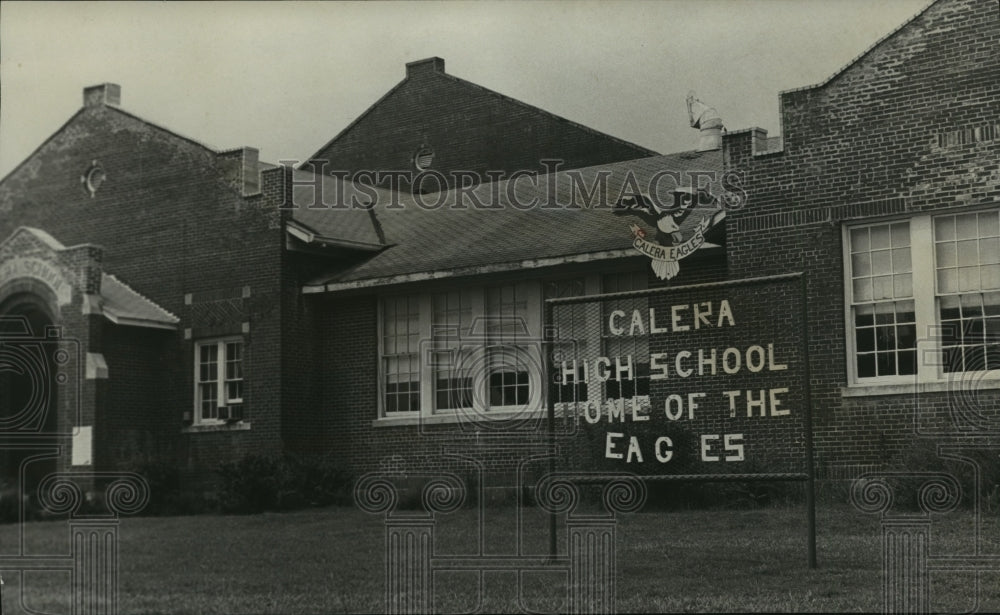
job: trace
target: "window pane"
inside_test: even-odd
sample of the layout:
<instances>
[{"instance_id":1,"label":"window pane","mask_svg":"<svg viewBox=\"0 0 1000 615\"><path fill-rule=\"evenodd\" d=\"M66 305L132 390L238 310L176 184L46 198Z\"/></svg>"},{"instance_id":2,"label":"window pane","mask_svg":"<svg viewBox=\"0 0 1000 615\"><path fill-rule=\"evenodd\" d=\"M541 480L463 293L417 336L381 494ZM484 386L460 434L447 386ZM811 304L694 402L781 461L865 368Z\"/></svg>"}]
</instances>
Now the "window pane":
<instances>
[{"instance_id":1,"label":"window pane","mask_svg":"<svg viewBox=\"0 0 1000 615\"><path fill-rule=\"evenodd\" d=\"M908 247L910 243L909 226L908 222L903 222L899 223L895 223L891 225L891 244L894 248L903 247Z\"/></svg>"},{"instance_id":2,"label":"window pane","mask_svg":"<svg viewBox=\"0 0 1000 615\"><path fill-rule=\"evenodd\" d=\"M852 229L850 235L851 251L854 252L866 253L870 250L869 237L869 231L867 227L863 228Z\"/></svg>"},{"instance_id":3,"label":"window pane","mask_svg":"<svg viewBox=\"0 0 1000 615\"><path fill-rule=\"evenodd\" d=\"M979 243L980 264L996 264L1000 263L1000 238L992 237L993 238L981 239Z\"/></svg>"},{"instance_id":4,"label":"window pane","mask_svg":"<svg viewBox=\"0 0 1000 615\"><path fill-rule=\"evenodd\" d=\"M955 239L955 223L954 216L941 216L934 219L935 237L935 241L951 241Z\"/></svg>"},{"instance_id":5,"label":"window pane","mask_svg":"<svg viewBox=\"0 0 1000 615\"><path fill-rule=\"evenodd\" d=\"M855 322L857 327L870 326L874 325L874 306L870 305L864 305L858 306L855 310Z\"/></svg>"},{"instance_id":6,"label":"window pane","mask_svg":"<svg viewBox=\"0 0 1000 615\"><path fill-rule=\"evenodd\" d=\"M984 293L983 298L984 310L987 315L1000 315L1000 293L994 292L992 293Z\"/></svg>"},{"instance_id":7,"label":"window pane","mask_svg":"<svg viewBox=\"0 0 1000 615\"><path fill-rule=\"evenodd\" d=\"M853 277L858 277L869 276L872 272L871 257L869 253L865 252L865 253L852 254L852 272Z\"/></svg>"},{"instance_id":8,"label":"window pane","mask_svg":"<svg viewBox=\"0 0 1000 615\"><path fill-rule=\"evenodd\" d=\"M242 399L242 381L235 381L227 383L227 401L237 401Z\"/></svg>"},{"instance_id":9,"label":"window pane","mask_svg":"<svg viewBox=\"0 0 1000 615\"><path fill-rule=\"evenodd\" d=\"M978 222L979 224L979 237L994 237L1000 235L1000 212L984 212L979 214Z\"/></svg>"},{"instance_id":10,"label":"window pane","mask_svg":"<svg viewBox=\"0 0 1000 615\"><path fill-rule=\"evenodd\" d=\"M970 346L965 346L964 351L965 371L981 371L986 369L986 364L985 347L981 345L977 344Z\"/></svg>"},{"instance_id":11,"label":"window pane","mask_svg":"<svg viewBox=\"0 0 1000 615\"><path fill-rule=\"evenodd\" d=\"M978 227L977 216L975 213L956 216L956 235L958 240L976 238L978 233Z\"/></svg>"},{"instance_id":12,"label":"window pane","mask_svg":"<svg viewBox=\"0 0 1000 615\"><path fill-rule=\"evenodd\" d=\"M883 275L893 273L891 252L887 250L883 250L881 251L871 252L872 270L873 275Z\"/></svg>"},{"instance_id":13,"label":"window pane","mask_svg":"<svg viewBox=\"0 0 1000 615\"><path fill-rule=\"evenodd\" d=\"M912 268L911 263L910 248L892 249L892 270L896 273L905 273L910 272Z\"/></svg>"},{"instance_id":14,"label":"window pane","mask_svg":"<svg viewBox=\"0 0 1000 615\"><path fill-rule=\"evenodd\" d=\"M896 344L898 349L916 348L916 328L914 324L905 324L896 327Z\"/></svg>"},{"instance_id":15,"label":"window pane","mask_svg":"<svg viewBox=\"0 0 1000 615\"><path fill-rule=\"evenodd\" d=\"M893 276L880 276L872 279L873 291L873 298L876 300L889 299L893 298Z\"/></svg>"},{"instance_id":16,"label":"window pane","mask_svg":"<svg viewBox=\"0 0 1000 615\"><path fill-rule=\"evenodd\" d=\"M936 245L937 263L938 267L950 267L957 266L958 260L956 246L954 243L949 242L947 243L940 243Z\"/></svg>"},{"instance_id":17,"label":"window pane","mask_svg":"<svg viewBox=\"0 0 1000 615\"><path fill-rule=\"evenodd\" d=\"M202 363L215 362L217 361L218 347L215 343L201 346L201 359Z\"/></svg>"},{"instance_id":18,"label":"window pane","mask_svg":"<svg viewBox=\"0 0 1000 615\"><path fill-rule=\"evenodd\" d=\"M857 358L857 367L858 377L861 378L876 377L875 358L874 354L867 354L861 355L859 354Z\"/></svg>"},{"instance_id":19,"label":"window pane","mask_svg":"<svg viewBox=\"0 0 1000 615\"><path fill-rule=\"evenodd\" d=\"M979 264L978 253L978 241L974 240L967 240L957 242L958 264L961 266L973 266Z\"/></svg>"},{"instance_id":20,"label":"window pane","mask_svg":"<svg viewBox=\"0 0 1000 615\"><path fill-rule=\"evenodd\" d=\"M871 352L875 350L875 332L874 328L856 329L856 350L859 352Z\"/></svg>"},{"instance_id":21,"label":"window pane","mask_svg":"<svg viewBox=\"0 0 1000 615\"><path fill-rule=\"evenodd\" d=\"M961 267L959 270L959 290L966 291L978 290L980 286L979 267Z\"/></svg>"},{"instance_id":22,"label":"window pane","mask_svg":"<svg viewBox=\"0 0 1000 615\"><path fill-rule=\"evenodd\" d=\"M912 283L911 274L903 274L899 275L893 276L894 296L898 298L912 296Z\"/></svg>"},{"instance_id":23,"label":"window pane","mask_svg":"<svg viewBox=\"0 0 1000 615\"><path fill-rule=\"evenodd\" d=\"M950 293L957 292L959 288L958 272L958 268L950 268L946 269L939 269L937 273L937 284L939 293Z\"/></svg>"},{"instance_id":24,"label":"window pane","mask_svg":"<svg viewBox=\"0 0 1000 615\"><path fill-rule=\"evenodd\" d=\"M912 375L916 374L916 351L904 351L899 353L898 362L899 360L899 375Z\"/></svg>"},{"instance_id":25,"label":"window pane","mask_svg":"<svg viewBox=\"0 0 1000 615\"><path fill-rule=\"evenodd\" d=\"M888 225L882 225L878 226L870 227L871 245L871 249L874 250L885 249L890 247L890 231Z\"/></svg>"},{"instance_id":26,"label":"window pane","mask_svg":"<svg viewBox=\"0 0 1000 615\"><path fill-rule=\"evenodd\" d=\"M944 320L961 318L960 303L959 296L947 296L940 299L941 317Z\"/></svg>"},{"instance_id":27,"label":"window pane","mask_svg":"<svg viewBox=\"0 0 1000 615\"><path fill-rule=\"evenodd\" d=\"M864 301L871 301L873 297L870 278L861 278L853 281L853 299L855 302Z\"/></svg>"},{"instance_id":28,"label":"window pane","mask_svg":"<svg viewBox=\"0 0 1000 615\"><path fill-rule=\"evenodd\" d=\"M876 355L877 376L897 375L896 357L895 353L889 352L878 352Z\"/></svg>"}]
</instances>

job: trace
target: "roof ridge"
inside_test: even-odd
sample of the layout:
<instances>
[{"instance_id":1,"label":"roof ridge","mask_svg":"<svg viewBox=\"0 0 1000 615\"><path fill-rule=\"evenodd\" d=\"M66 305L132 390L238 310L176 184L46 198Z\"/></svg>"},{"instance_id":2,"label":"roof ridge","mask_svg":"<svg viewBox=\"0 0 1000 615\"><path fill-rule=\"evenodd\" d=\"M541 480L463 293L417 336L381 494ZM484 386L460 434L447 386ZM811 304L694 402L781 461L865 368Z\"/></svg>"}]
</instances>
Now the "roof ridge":
<instances>
[{"instance_id":1,"label":"roof ridge","mask_svg":"<svg viewBox=\"0 0 1000 615\"><path fill-rule=\"evenodd\" d=\"M474 88L555 119L569 124L586 132L603 137L635 149L646 152L651 156L661 155L660 153L642 146L574 121L531 104L509 96L460 77L441 71L434 71L430 74L447 78L468 87ZM369 115L376 107L410 80L410 74L404 78L374 102L363 112L307 159L305 164L315 160L320 154L348 132L363 119Z\"/></svg>"},{"instance_id":2,"label":"roof ridge","mask_svg":"<svg viewBox=\"0 0 1000 615\"><path fill-rule=\"evenodd\" d=\"M158 130L202 148L213 154L218 155L230 151L234 151L246 146L240 146L228 149L221 149L214 147L182 134L172 129L168 128L125 110L117 106L105 105L104 107L124 115Z\"/></svg>"},{"instance_id":3,"label":"roof ridge","mask_svg":"<svg viewBox=\"0 0 1000 615\"><path fill-rule=\"evenodd\" d=\"M44 147L55 138L56 135L60 133L81 114L86 110L86 107L82 107L74 113L56 130L45 139L12 169L4 176L0 180L0 185L19 170Z\"/></svg>"},{"instance_id":4,"label":"roof ridge","mask_svg":"<svg viewBox=\"0 0 1000 615\"><path fill-rule=\"evenodd\" d=\"M228 151L237 150L245 146L240 146L227 150L221 150L178 132L123 109L116 105L102 105L98 107L92 107L107 109L125 116L174 137L188 142L216 156ZM40 151L62 132L81 115L87 112L90 107L83 106L74 113L62 124L24 158L9 172L0 179L0 185L19 170Z\"/></svg>"},{"instance_id":5,"label":"roof ridge","mask_svg":"<svg viewBox=\"0 0 1000 615\"><path fill-rule=\"evenodd\" d=\"M662 155L660 153L642 146L574 121L546 110L537 106L506 95L486 87L445 72L435 72L434 74L450 79L469 87L475 88L502 99L527 108L593 134L605 137L624 145L647 152L652 156Z\"/></svg>"},{"instance_id":6,"label":"roof ridge","mask_svg":"<svg viewBox=\"0 0 1000 615\"><path fill-rule=\"evenodd\" d=\"M362 120L370 114L382 102L409 80L409 76L407 76L381 96L332 138L328 141L317 151L306 159L303 164L308 164L317 159L317 157L343 136Z\"/></svg>"}]
</instances>

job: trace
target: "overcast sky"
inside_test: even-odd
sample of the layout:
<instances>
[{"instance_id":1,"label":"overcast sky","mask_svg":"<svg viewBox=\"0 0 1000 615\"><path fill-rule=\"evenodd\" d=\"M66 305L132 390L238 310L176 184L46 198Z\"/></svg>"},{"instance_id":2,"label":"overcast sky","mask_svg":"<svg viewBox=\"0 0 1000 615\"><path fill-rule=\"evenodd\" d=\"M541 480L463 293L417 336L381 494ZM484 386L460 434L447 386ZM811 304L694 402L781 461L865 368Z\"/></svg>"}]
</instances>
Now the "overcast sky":
<instances>
[{"instance_id":1,"label":"overcast sky","mask_svg":"<svg viewBox=\"0 0 1000 615\"><path fill-rule=\"evenodd\" d=\"M669 0L635 2L266 3L64 3L0 2L0 177L8 173L80 108L83 87L107 81L122 85L122 108L219 150L248 144L259 148L263 160L303 159L311 155L405 76L404 63L432 56L444 57L449 73L591 127L663 153L694 149L698 134L688 126L684 99L689 89L717 109L730 131L756 125L779 135L778 92L823 81L928 4L929 0Z\"/></svg>"}]
</instances>

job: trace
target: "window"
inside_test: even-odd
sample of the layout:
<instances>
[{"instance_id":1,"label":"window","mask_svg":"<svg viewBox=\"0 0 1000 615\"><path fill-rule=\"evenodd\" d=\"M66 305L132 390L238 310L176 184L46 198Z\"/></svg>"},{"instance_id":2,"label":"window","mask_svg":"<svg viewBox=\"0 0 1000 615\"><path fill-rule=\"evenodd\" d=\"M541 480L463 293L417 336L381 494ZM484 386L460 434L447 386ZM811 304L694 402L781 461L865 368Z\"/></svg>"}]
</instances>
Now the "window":
<instances>
[{"instance_id":1,"label":"window","mask_svg":"<svg viewBox=\"0 0 1000 615\"><path fill-rule=\"evenodd\" d=\"M599 313L595 313L596 304L590 303L555 306L552 317L556 325L554 353L553 357L555 365L552 384L555 404L579 402L586 402L588 398L588 382L587 365L592 359L591 353L593 344L589 344L589 337L595 334L599 327ZM545 299L574 297L586 294L586 281L584 277L545 282L543 289Z\"/></svg>"},{"instance_id":2,"label":"window","mask_svg":"<svg viewBox=\"0 0 1000 615\"><path fill-rule=\"evenodd\" d=\"M855 334L856 371L858 379L916 374L916 327L913 294L909 222L899 222L852 228L849 233L852 299L851 305Z\"/></svg>"},{"instance_id":3,"label":"window","mask_svg":"<svg viewBox=\"0 0 1000 615\"><path fill-rule=\"evenodd\" d=\"M525 284L491 288L487 290L486 313L487 348L486 367L488 375L489 407L503 407L507 406L524 407L529 401L531 390L530 375L532 366L540 367L540 353L533 352L538 346L528 330L527 325L529 294L534 302L534 310L538 310L540 306L537 290L532 293Z\"/></svg>"},{"instance_id":4,"label":"window","mask_svg":"<svg viewBox=\"0 0 1000 615\"><path fill-rule=\"evenodd\" d=\"M934 244L939 321L941 325L942 367L945 372L984 371L1000 368L1000 294L1000 249L1000 211L934 217Z\"/></svg>"},{"instance_id":5,"label":"window","mask_svg":"<svg viewBox=\"0 0 1000 615\"><path fill-rule=\"evenodd\" d=\"M945 378L948 373L986 371L1000 368L1000 212L994 210L956 214L915 216L911 219L848 227L845 231L845 269L847 273L849 370L854 384L931 382Z\"/></svg>"},{"instance_id":6,"label":"window","mask_svg":"<svg viewBox=\"0 0 1000 615\"><path fill-rule=\"evenodd\" d=\"M421 337L419 298L411 295L386 299L383 303L382 357L382 368L384 376L384 412L388 415L417 412L420 408L419 383L419 345Z\"/></svg>"},{"instance_id":7,"label":"window","mask_svg":"<svg viewBox=\"0 0 1000 615\"><path fill-rule=\"evenodd\" d=\"M381 304L381 355L382 417L455 415L467 410L479 413L520 411L541 408L541 349L538 341L541 319L540 287L537 283L519 282L492 287L466 288L421 295L386 297Z\"/></svg>"},{"instance_id":8,"label":"window","mask_svg":"<svg viewBox=\"0 0 1000 615\"><path fill-rule=\"evenodd\" d=\"M627 315L626 324L635 310L648 315L648 297L608 300L603 301L602 323L604 355L612 361L611 377L604 382L605 394L606 399L627 399L649 395L650 369L650 361L647 335L625 336L611 335L606 326L613 311L619 310ZM614 293L647 289L647 274L644 270L607 275L602 279L602 290L606 293Z\"/></svg>"},{"instance_id":9,"label":"window","mask_svg":"<svg viewBox=\"0 0 1000 615\"><path fill-rule=\"evenodd\" d=\"M244 377L243 373L244 345L242 340L237 338L221 339L198 342L195 349L196 355L196 380L195 423L214 423L243 419L243 397Z\"/></svg>"},{"instance_id":10,"label":"window","mask_svg":"<svg viewBox=\"0 0 1000 615\"><path fill-rule=\"evenodd\" d=\"M473 404L473 372L478 350L477 346L469 341L472 328L474 293L466 290L439 293L433 296L433 324L432 335L434 342L431 366L435 391L435 410L456 410L462 408L471 408Z\"/></svg>"}]
</instances>

